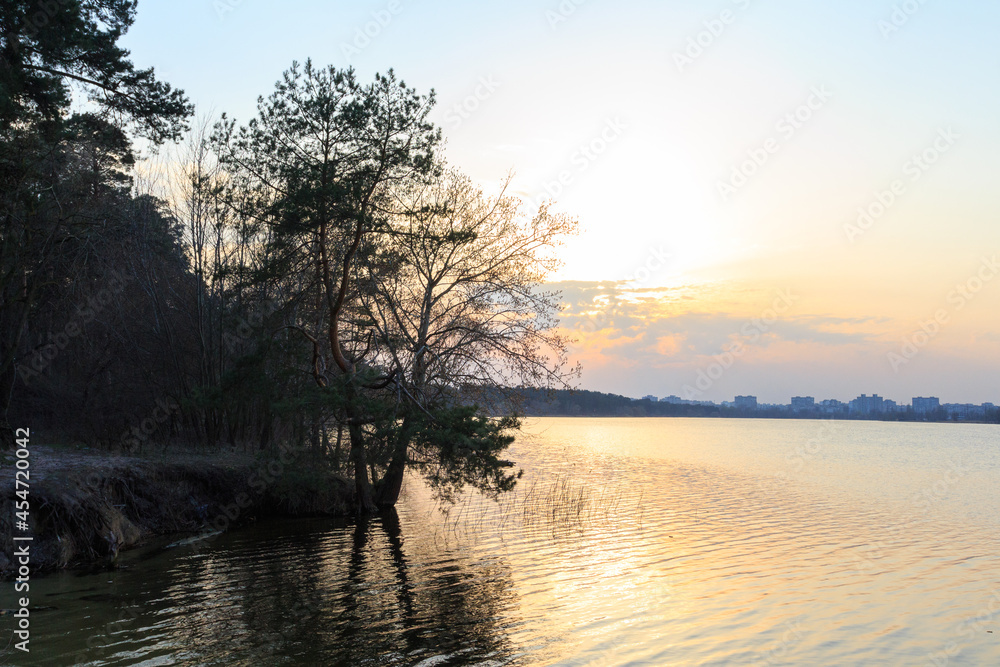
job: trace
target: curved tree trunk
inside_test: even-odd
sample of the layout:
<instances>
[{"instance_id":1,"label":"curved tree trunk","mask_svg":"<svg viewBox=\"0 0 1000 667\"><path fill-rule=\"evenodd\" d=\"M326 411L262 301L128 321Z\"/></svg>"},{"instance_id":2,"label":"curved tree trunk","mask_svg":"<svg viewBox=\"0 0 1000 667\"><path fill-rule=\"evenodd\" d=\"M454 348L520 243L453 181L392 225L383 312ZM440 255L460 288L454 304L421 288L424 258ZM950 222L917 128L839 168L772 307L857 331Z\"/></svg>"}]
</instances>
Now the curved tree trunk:
<instances>
[{"instance_id":1,"label":"curved tree trunk","mask_svg":"<svg viewBox=\"0 0 1000 667\"><path fill-rule=\"evenodd\" d=\"M394 507L398 500L400 494L408 456L408 449L411 437L411 420L408 415L404 420L394 447L392 457L385 475L378 485L376 501L380 508L387 508Z\"/></svg>"}]
</instances>

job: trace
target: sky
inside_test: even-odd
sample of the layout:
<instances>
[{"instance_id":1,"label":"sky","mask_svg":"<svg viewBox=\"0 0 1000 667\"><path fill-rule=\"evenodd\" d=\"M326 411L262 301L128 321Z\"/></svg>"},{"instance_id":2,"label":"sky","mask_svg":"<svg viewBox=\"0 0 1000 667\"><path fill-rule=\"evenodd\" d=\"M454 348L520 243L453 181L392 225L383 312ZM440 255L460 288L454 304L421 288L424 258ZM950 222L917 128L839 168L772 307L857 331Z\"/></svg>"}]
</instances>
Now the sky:
<instances>
[{"instance_id":1,"label":"sky","mask_svg":"<svg viewBox=\"0 0 1000 667\"><path fill-rule=\"evenodd\" d=\"M1000 403L1000 191L995 186L1000 168L1000 4L974 0L843 0L823 3L798 0L552 0L493 3L417 0L267 2L263 0L140 0L137 21L122 42L139 66L154 66L161 77L186 91L203 119L224 112L246 122L293 60L355 68L362 82L392 67L409 86L438 95L432 119L443 128L448 161L494 192L509 171L527 209L546 198L579 220L581 232L561 248L564 266L550 281L563 294L562 326L575 338L571 358L584 364L580 387L637 397L648 394L718 401L749 393L768 403L788 403L792 395L847 400L871 392L908 404L914 396L938 396L946 402Z\"/></svg>"}]
</instances>

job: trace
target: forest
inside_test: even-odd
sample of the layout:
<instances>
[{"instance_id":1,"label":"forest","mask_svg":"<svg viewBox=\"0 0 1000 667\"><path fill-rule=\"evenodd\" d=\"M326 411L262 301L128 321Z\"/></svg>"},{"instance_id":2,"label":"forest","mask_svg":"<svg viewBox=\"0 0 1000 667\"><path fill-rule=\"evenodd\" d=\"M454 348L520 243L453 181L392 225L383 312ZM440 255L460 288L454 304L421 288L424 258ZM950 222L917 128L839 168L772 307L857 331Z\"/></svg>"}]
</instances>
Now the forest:
<instances>
[{"instance_id":1,"label":"forest","mask_svg":"<svg viewBox=\"0 0 1000 667\"><path fill-rule=\"evenodd\" d=\"M577 223L545 206L530 210L508 191L509 177L488 193L444 159L441 130L428 120L436 97L409 87L391 70L362 82L353 70L293 62L271 92L264 91L253 119L197 119L185 93L133 64L117 42L136 18L133 0L40 3L14 0L0 7L0 428L4 448L13 445L13 428L28 425L48 438L131 455L169 447L261 453L292 444L353 479L359 512L395 505L406 469L418 470L443 496L469 485L494 495L512 488L519 474L504 454L519 425L525 389L568 388L579 371L566 362L566 341L557 330L559 295L545 290L542 282L558 265L554 251Z\"/></svg>"}]
</instances>

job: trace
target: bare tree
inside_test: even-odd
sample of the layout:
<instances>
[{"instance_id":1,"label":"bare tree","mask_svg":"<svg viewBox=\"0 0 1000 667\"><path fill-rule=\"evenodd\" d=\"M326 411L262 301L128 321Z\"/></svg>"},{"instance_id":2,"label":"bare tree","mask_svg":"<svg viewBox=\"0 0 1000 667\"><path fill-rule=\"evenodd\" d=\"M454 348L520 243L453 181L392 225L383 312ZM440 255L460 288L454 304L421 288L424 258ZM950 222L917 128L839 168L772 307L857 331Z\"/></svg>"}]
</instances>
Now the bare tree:
<instances>
[{"instance_id":1,"label":"bare tree","mask_svg":"<svg viewBox=\"0 0 1000 667\"><path fill-rule=\"evenodd\" d=\"M364 303L378 327L385 364L397 369L402 382L400 389L416 408L405 416L377 497L380 505L396 504L412 441L414 416L454 401L474 402L494 413L510 413L518 387L564 388L580 371L567 365L566 340L556 332L559 295L544 289L543 280L561 265L554 252L565 236L576 232L576 221L542 207L534 216L525 214L520 200L506 193L512 177L505 180L498 195L488 197L463 174L453 170L428 183L413 182L396 193L395 211L367 266L367 289L362 291Z\"/></svg>"}]
</instances>

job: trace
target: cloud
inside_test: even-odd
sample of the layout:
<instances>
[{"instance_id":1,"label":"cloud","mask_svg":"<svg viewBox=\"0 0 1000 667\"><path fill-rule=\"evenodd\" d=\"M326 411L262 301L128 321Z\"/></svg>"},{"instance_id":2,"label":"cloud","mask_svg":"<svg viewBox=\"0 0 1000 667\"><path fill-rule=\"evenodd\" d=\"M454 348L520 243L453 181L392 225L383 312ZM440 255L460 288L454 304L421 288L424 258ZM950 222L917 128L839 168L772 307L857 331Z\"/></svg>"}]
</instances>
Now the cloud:
<instances>
[{"instance_id":1,"label":"cloud","mask_svg":"<svg viewBox=\"0 0 1000 667\"><path fill-rule=\"evenodd\" d=\"M737 360L703 398L711 400L731 400L734 395L748 393L773 401L787 401L790 395L813 395L848 400L861 393L897 393L901 401L927 391L942 393L947 381L939 377L940 390L924 379L923 369L909 369L910 379L893 374L886 360L886 351L898 346L899 320L883 315L843 317L806 308L817 303L800 297L780 317L767 318L778 290L726 283L680 284L668 288L635 286L622 281L568 281L545 286L561 293L563 305L559 323L564 333L576 340L570 359L583 363L583 387L634 396L678 394L738 342L743 346ZM919 362L928 369L966 367L970 359L957 357L953 348L946 346L923 353ZM964 340L975 340L980 350L1000 342L1000 333L980 333ZM971 346L964 345L962 351L969 355Z\"/></svg>"},{"instance_id":2,"label":"cloud","mask_svg":"<svg viewBox=\"0 0 1000 667\"><path fill-rule=\"evenodd\" d=\"M595 282L573 281L550 286L560 291L565 305L561 317L562 328L578 337L578 352L587 349L599 352L603 357L616 356L626 361L661 365L692 361L702 357L718 354L737 341L760 348L786 343L832 346L852 346L870 343L879 337L880 318L841 318L795 313L793 308L785 315L773 321L766 321L767 307L746 311L754 315L716 310L702 310L714 304L705 297L712 287L685 285L674 288L633 288L622 282Z\"/></svg>"}]
</instances>

